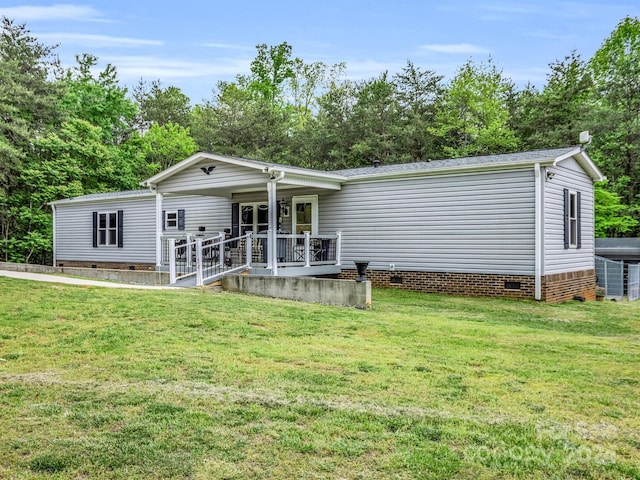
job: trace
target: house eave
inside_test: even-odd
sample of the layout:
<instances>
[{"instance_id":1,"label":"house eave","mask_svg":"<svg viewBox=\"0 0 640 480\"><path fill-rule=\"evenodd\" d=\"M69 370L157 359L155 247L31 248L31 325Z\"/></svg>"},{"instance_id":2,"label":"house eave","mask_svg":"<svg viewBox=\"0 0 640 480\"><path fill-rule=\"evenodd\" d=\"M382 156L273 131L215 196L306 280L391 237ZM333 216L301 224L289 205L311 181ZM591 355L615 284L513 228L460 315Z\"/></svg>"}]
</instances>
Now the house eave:
<instances>
[{"instance_id":1,"label":"house eave","mask_svg":"<svg viewBox=\"0 0 640 480\"><path fill-rule=\"evenodd\" d=\"M532 167L537 163L543 166L550 166L554 164L554 158L547 160L543 160L533 161L529 160L515 163L513 162L499 164L449 167L426 170L420 170L408 172L391 172L380 174L375 173L355 176L347 178L346 183L353 183L366 182L380 180L410 178L451 174L482 173L487 172L513 170L520 170Z\"/></svg>"}]
</instances>

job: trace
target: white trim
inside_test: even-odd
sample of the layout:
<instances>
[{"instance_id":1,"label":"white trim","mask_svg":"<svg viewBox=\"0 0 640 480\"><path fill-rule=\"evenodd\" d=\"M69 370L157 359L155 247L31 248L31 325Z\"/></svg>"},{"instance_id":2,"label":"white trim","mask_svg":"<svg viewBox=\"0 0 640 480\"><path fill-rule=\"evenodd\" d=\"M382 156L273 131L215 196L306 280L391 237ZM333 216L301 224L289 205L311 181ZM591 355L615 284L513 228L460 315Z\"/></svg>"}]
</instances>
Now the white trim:
<instances>
[{"instance_id":1,"label":"white trim","mask_svg":"<svg viewBox=\"0 0 640 480\"><path fill-rule=\"evenodd\" d=\"M97 212L97 226L96 224L97 246L98 248L103 247L117 247L119 238L121 234L118 227L118 214L117 210L115 211L107 211ZM109 234L111 230L115 230L115 243L110 242ZM101 229L100 224L100 216L105 214L105 228ZM105 243L100 243L100 233L102 229L105 233ZM110 215L115 215L115 227L112 227L109 219Z\"/></svg>"},{"instance_id":2,"label":"white trim","mask_svg":"<svg viewBox=\"0 0 640 480\"><path fill-rule=\"evenodd\" d=\"M164 213L164 220L165 230L169 230L176 231L179 229L178 226L178 220L179 218L178 209L174 210L165 210ZM175 215L175 226L169 226L169 221L168 217L171 213Z\"/></svg>"},{"instance_id":3,"label":"white trim","mask_svg":"<svg viewBox=\"0 0 640 480\"><path fill-rule=\"evenodd\" d=\"M269 213L267 217L267 222L265 223L258 224L258 216L257 212L260 206L266 205L269 212L269 206L268 199L266 203L265 201L239 203L239 227L241 236L245 234L242 230L243 226L248 225L248 224L243 223L242 219L243 207L247 207L249 206L253 208L253 220L251 226L246 230L257 234L264 230L268 230L269 226ZM259 225L264 227L259 231Z\"/></svg>"},{"instance_id":4,"label":"white trim","mask_svg":"<svg viewBox=\"0 0 640 480\"><path fill-rule=\"evenodd\" d=\"M535 287L534 298L539 301L542 300L542 276L544 269L544 178L540 163L534 164L535 198L535 203L534 207L535 211L534 242L534 271Z\"/></svg>"},{"instance_id":5,"label":"white trim","mask_svg":"<svg viewBox=\"0 0 640 480\"><path fill-rule=\"evenodd\" d=\"M569 249L577 249L578 243L578 237L580 233L578 230L578 191L568 189L568 199L569 205L567 206L568 214L568 219L569 224L568 228L569 232L569 240L568 238ZM572 197L573 199L574 212L572 217ZM573 236L573 242L571 241Z\"/></svg>"},{"instance_id":6,"label":"white trim","mask_svg":"<svg viewBox=\"0 0 640 480\"><path fill-rule=\"evenodd\" d=\"M155 185L191 166L203 160L212 160L258 170L268 174L275 172L281 172L316 178L321 178L344 181L346 178L339 175L325 172L273 164L247 159L226 156L203 152L198 152L182 161L146 180L139 184L143 186L150 186Z\"/></svg>"},{"instance_id":7,"label":"white trim","mask_svg":"<svg viewBox=\"0 0 640 480\"><path fill-rule=\"evenodd\" d=\"M156 265L158 268L162 266L162 238L163 232L162 228L163 194L156 192L155 196L156 198L156 239Z\"/></svg>"},{"instance_id":8,"label":"white trim","mask_svg":"<svg viewBox=\"0 0 640 480\"><path fill-rule=\"evenodd\" d=\"M53 204L51 204L52 210L52 235L53 239L52 250L52 266L57 266L56 261L56 255L57 251L56 246L56 206Z\"/></svg>"},{"instance_id":9,"label":"white trim","mask_svg":"<svg viewBox=\"0 0 640 480\"><path fill-rule=\"evenodd\" d=\"M310 203L312 206L312 212L311 235L318 235L318 195L303 195L301 196L293 196L291 200L292 218L292 231L295 235L297 232L297 225L296 204Z\"/></svg>"}]
</instances>

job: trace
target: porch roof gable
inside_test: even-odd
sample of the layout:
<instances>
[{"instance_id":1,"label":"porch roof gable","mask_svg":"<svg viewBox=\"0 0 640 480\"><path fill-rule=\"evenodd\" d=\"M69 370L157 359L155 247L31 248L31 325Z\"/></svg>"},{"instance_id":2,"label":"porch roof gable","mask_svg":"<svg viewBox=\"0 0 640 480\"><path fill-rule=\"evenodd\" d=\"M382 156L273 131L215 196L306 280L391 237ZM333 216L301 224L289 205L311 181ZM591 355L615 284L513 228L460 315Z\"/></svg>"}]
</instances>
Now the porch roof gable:
<instances>
[{"instance_id":1,"label":"porch roof gable","mask_svg":"<svg viewBox=\"0 0 640 480\"><path fill-rule=\"evenodd\" d=\"M213 160L243 167L259 171L266 174L277 174L283 172L289 176L299 179L309 178L310 179L319 179L340 184L347 179L343 176L333 172L326 172L298 167L266 162L250 159L222 155L206 152L198 152L193 155L148 179L140 183L145 187L153 187L188 168L193 165L205 160Z\"/></svg>"}]
</instances>

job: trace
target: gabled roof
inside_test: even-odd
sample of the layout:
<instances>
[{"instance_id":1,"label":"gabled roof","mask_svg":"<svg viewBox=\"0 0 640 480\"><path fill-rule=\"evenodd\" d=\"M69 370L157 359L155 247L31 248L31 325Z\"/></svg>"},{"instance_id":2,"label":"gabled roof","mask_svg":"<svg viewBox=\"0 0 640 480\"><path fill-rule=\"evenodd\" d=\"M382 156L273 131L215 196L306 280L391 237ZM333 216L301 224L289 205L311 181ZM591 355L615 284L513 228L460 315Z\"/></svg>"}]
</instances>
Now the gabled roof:
<instances>
[{"instance_id":1,"label":"gabled roof","mask_svg":"<svg viewBox=\"0 0 640 480\"><path fill-rule=\"evenodd\" d=\"M340 181L344 181L345 178L334 173L286 165L230 156L221 155L207 152L199 152L140 183L143 186L150 186L155 185L195 164L205 160L215 160L259 170L265 173L278 172L282 172L310 177L316 177Z\"/></svg>"},{"instance_id":2,"label":"gabled roof","mask_svg":"<svg viewBox=\"0 0 640 480\"><path fill-rule=\"evenodd\" d=\"M591 177L595 181L604 180L603 176L597 167L580 146L529 151L505 154L500 154L427 161L400 164L386 165L340 170L333 172L352 180L419 175L417 174L442 173L460 171L470 171L501 168L511 168L532 165L539 163L545 166L553 165L570 157L574 157Z\"/></svg>"},{"instance_id":3,"label":"gabled roof","mask_svg":"<svg viewBox=\"0 0 640 480\"><path fill-rule=\"evenodd\" d=\"M155 196L149 189L146 190L134 190L126 191L108 192L91 194L49 202L50 205L54 205L70 203L81 203L106 200L116 200L142 197L147 196Z\"/></svg>"}]
</instances>

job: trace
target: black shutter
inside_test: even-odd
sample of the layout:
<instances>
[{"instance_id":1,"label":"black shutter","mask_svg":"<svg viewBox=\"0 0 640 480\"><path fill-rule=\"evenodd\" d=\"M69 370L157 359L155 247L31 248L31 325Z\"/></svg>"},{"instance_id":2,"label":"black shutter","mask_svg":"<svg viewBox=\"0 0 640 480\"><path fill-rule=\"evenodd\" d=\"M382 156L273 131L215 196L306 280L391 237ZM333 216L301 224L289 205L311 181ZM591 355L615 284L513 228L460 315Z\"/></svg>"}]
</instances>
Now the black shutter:
<instances>
[{"instance_id":1,"label":"black shutter","mask_svg":"<svg viewBox=\"0 0 640 480\"><path fill-rule=\"evenodd\" d=\"M570 207L569 190L564 188L564 248L566 249L570 248L570 220L569 216L570 212Z\"/></svg>"},{"instance_id":2,"label":"black shutter","mask_svg":"<svg viewBox=\"0 0 640 480\"><path fill-rule=\"evenodd\" d=\"M576 222L577 224L576 229L576 244L577 248L581 248L581 193L577 191L576 198Z\"/></svg>"},{"instance_id":3,"label":"black shutter","mask_svg":"<svg viewBox=\"0 0 640 480\"><path fill-rule=\"evenodd\" d=\"M231 234L233 238L240 237L240 210L239 203L232 203L231 219L232 223Z\"/></svg>"},{"instance_id":4,"label":"black shutter","mask_svg":"<svg viewBox=\"0 0 640 480\"><path fill-rule=\"evenodd\" d=\"M232 203L231 208L231 221L232 225L231 232L231 237L236 238L240 236L240 203ZM234 244L229 247L236 248L237 246L237 242L231 242Z\"/></svg>"},{"instance_id":5,"label":"black shutter","mask_svg":"<svg viewBox=\"0 0 640 480\"><path fill-rule=\"evenodd\" d=\"M177 221L178 225L178 230L185 230L185 211L184 209L180 209L179 211L178 209L178 217Z\"/></svg>"},{"instance_id":6,"label":"black shutter","mask_svg":"<svg viewBox=\"0 0 640 480\"><path fill-rule=\"evenodd\" d=\"M97 212L93 212L93 248L97 248L98 246L98 214Z\"/></svg>"},{"instance_id":7,"label":"black shutter","mask_svg":"<svg viewBox=\"0 0 640 480\"><path fill-rule=\"evenodd\" d=\"M166 230L166 212L164 209L162 212L162 229L163 231Z\"/></svg>"},{"instance_id":8,"label":"black shutter","mask_svg":"<svg viewBox=\"0 0 640 480\"><path fill-rule=\"evenodd\" d=\"M117 213L117 244L118 248L123 248L123 210L118 210Z\"/></svg>"}]
</instances>

